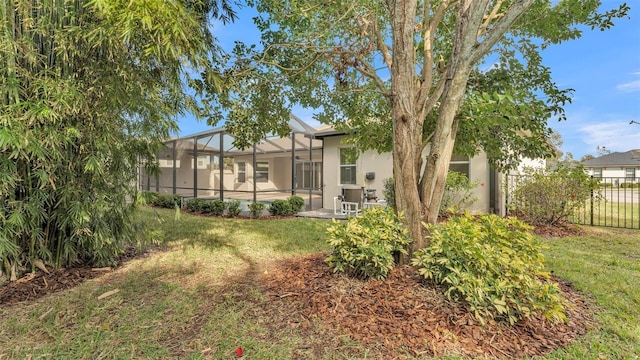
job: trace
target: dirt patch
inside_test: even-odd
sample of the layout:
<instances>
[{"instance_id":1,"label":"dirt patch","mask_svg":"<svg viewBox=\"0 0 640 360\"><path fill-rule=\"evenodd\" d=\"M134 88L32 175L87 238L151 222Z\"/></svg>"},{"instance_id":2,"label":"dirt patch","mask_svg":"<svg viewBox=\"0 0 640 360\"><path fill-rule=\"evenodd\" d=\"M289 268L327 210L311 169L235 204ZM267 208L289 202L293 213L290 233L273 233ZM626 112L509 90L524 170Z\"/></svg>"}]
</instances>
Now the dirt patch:
<instances>
[{"instance_id":1,"label":"dirt patch","mask_svg":"<svg viewBox=\"0 0 640 360\"><path fill-rule=\"evenodd\" d=\"M396 267L385 281L363 281L332 274L324 262L324 254L318 254L287 261L265 278L266 290L272 305L284 309L294 309L302 315L301 319L318 319L322 324L365 344L379 353L382 358L396 358L403 353L412 356L426 356L457 355L467 357L521 358L527 356L539 356L566 345L578 338L594 325L589 306L582 297L565 282L559 282L563 294L571 304L568 314L568 324L551 324L542 316L517 323L513 326L493 321L483 326L461 304L449 301L442 294L442 288L425 283L414 268L407 266Z\"/></svg>"}]
</instances>

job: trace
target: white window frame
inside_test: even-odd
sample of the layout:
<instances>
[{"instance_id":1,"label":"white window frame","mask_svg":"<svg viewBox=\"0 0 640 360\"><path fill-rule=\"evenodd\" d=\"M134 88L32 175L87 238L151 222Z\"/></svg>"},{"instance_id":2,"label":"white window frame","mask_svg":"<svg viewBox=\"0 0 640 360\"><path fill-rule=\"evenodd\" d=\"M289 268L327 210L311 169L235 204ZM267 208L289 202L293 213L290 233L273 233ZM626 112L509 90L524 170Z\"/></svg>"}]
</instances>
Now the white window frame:
<instances>
[{"instance_id":1,"label":"white window frame","mask_svg":"<svg viewBox=\"0 0 640 360\"><path fill-rule=\"evenodd\" d=\"M602 178L603 169L601 168L593 168L592 172L592 176L595 178Z\"/></svg>"},{"instance_id":2,"label":"white window frame","mask_svg":"<svg viewBox=\"0 0 640 360\"><path fill-rule=\"evenodd\" d=\"M210 164L210 159L209 155L205 155L201 156L198 156L196 161L198 170L199 169L208 169ZM194 167L194 157L192 157L191 160L191 169L195 168Z\"/></svg>"},{"instance_id":3,"label":"white window frame","mask_svg":"<svg viewBox=\"0 0 640 360\"><path fill-rule=\"evenodd\" d=\"M158 167L163 168L173 168L174 166L174 160L172 159L158 159ZM180 168L180 160L176 160L175 168Z\"/></svg>"},{"instance_id":4,"label":"white window frame","mask_svg":"<svg viewBox=\"0 0 640 360\"><path fill-rule=\"evenodd\" d=\"M268 161L262 160L264 161L256 161L256 167L255 171L256 177L256 183L268 183L270 178L270 162ZM266 170L259 170L260 168L259 164L266 164ZM266 178L262 175L266 174Z\"/></svg>"},{"instance_id":5,"label":"white window frame","mask_svg":"<svg viewBox=\"0 0 640 360\"><path fill-rule=\"evenodd\" d=\"M357 184L357 150L353 147L339 147L338 150L339 172L339 176L338 181L339 185L352 184ZM356 152L353 159L354 163L352 164L342 164L342 151L347 150ZM352 169L353 182L342 182L343 178L343 170L348 168Z\"/></svg>"},{"instance_id":6,"label":"white window frame","mask_svg":"<svg viewBox=\"0 0 640 360\"><path fill-rule=\"evenodd\" d=\"M246 181L246 162L242 161L243 162L236 162L235 167L236 165L236 174L237 174L236 178L236 182L239 183L245 183Z\"/></svg>"},{"instance_id":7,"label":"white window frame","mask_svg":"<svg viewBox=\"0 0 640 360\"><path fill-rule=\"evenodd\" d=\"M627 181L635 181L636 177L636 168L625 168L625 177Z\"/></svg>"},{"instance_id":8,"label":"white window frame","mask_svg":"<svg viewBox=\"0 0 640 360\"><path fill-rule=\"evenodd\" d=\"M467 176L468 179L471 180L471 166L470 162L471 158L469 156L459 155L453 154L449 165L449 171L456 171L458 170L453 170L451 169L451 165L466 165L467 171L466 173L460 172ZM454 160L453 161L454 157L463 157L467 158L463 160Z\"/></svg>"}]
</instances>

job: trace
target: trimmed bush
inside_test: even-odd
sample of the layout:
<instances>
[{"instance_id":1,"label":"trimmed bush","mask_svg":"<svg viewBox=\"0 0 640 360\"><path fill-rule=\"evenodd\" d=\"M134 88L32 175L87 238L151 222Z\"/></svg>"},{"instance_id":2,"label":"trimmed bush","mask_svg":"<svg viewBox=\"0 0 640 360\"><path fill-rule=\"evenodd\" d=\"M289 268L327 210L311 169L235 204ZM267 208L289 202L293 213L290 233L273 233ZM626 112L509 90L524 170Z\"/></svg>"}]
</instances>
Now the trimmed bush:
<instances>
[{"instance_id":1,"label":"trimmed bush","mask_svg":"<svg viewBox=\"0 0 640 360\"><path fill-rule=\"evenodd\" d=\"M277 199L272 202L268 209L268 210L272 215L279 216L286 216L294 214L294 212L291 205L289 201L280 199Z\"/></svg>"},{"instance_id":2,"label":"trimmed bush","mask_svg":"<svg viewBox=\"0 0 640 360\"><path fill-rule=\"evenodd\" d=\"M217 216L222 216L224 213L226 206L225 202L221 199L216 199L214 200L208 200L204 201L201 207L201 211L206 214L211 214Z\"/></svg>"},{"instance_id":3,"label":"trimmed bush","mask_svg":"<svg viewBox=\"0 0 640 360\"><path fill-rule=\"evenodd\" d=\"M226 205L228 214L231 217L236 217L240 214L241 210L241 202L238 200L230 200L232 201L228 201Z\"/></svg>"},{"instance_id":4,"label":"trimmed bush","mask_svg":"<svg viewBox=\"0 0 640 360\"><path fill-rule=\"evenodd\" d=\"M565 321L564 305L566 300L560 296L558 286L550 280L550 275L543 270L544 257L541 243L529 232L531 227L513 217L504 219L492 214L481 215L475 218L467 213L440 225L427 225L431 245L416 252L413 265L417 266L421 275L447 287L445 294L449 299L465 301L476 318L484 324L488 319L507 320L512 324L537 312L544 314L550 321Z\"/></svg>"},{"instance_id":5,"label":"trimmed bush","mask_svg":"<svg viewBox=\"0 0 640 360\"><path fill-rule=\"evenodd\" d=\"M290 205L293 214L297 213L301 211L304 205L304 200L301 196L293 195L287 199Z\"/></svg>"},{"instance_id":6,"label":"trimmed bush","mask_svg":"<svg viewBox=\"0 0 640 360\"><path fill-rule=\"evenodd\" d=\"M353 276L365 278L384 279L395 264L394 256L398 253L406 254L405 246L409 244L411 240L408 235L408 230L401 224L402 214L396 216L392 208L375 207L364 211L360 216L351 218L346 222L338 222L334 219L332 224L328 229L329 236L327 242L335 249L325 260L335 272L341 272Z\"/></svg>"},{"instance_id":7,"label":"trimmed bush","mask_svg":"<svg viewBox=\"0 0 640 360\"><path fill-rule=\"evenodd\" d=\"M188 200L187 199L186 206L187 210L194 212L199 212L202 210L202 206L205 201L205 200L198 198L192 198Z\"/></svg>"},{"instance_id":8,"label":"trimmed bush","mask_svg":"<svg viewBox=\"0 0 640 360\"><path fill-rule=\"evenodd\" d=\"M173 209L181 206L181 202L182 198L181 195L175 194L156 193L156 196L152 198L150 203L151 205L163 208Z\"/></svg>"},{"instance_id":9,"label":"trimmed bush","mask_svg":"<svg viewBox=\"0 0 640 360\"><path fill-rule=\"evenodd\" d=\"M262 216L263 211L265 207L265 204L261 202L253 202L248 205L249 210L252 218L258 218Z\"/></svg>"}]
</instances>

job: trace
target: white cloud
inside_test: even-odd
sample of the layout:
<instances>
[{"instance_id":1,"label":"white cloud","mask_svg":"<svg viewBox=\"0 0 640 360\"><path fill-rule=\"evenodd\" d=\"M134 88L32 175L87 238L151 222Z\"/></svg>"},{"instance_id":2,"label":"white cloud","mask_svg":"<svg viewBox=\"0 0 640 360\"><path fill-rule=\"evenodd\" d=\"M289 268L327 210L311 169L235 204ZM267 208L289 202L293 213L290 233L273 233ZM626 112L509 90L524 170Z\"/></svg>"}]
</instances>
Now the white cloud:
<instances>
[{"instance_id":1,"label":"white cloud","mask_svg":"<svg viewBox=\"0 0 640 360\"><path fill-rule=\"evenodd\" d=\"M637 80L633 81L617 85L616 89L623 92L633 92L640 91L640 80Z\"/></svg>"},{"instance_id":2,"label":"white cloud","mask_svg":"<svg viewBox=\"0 0 640 360\"><path fill-rule=\"evenodd\" d=\"M612 151L618 151L623 152L632 149L640 148L640 126L633 124L629 124L629 121L616 121L614 122L607 122L591 124L581 127L580 131L586 135L583 139L584 142L593 146L594 148L598 146L604 146Z\"/></svg>"},{"instance_id":3,"label":"white cloud","mask_svg":"<svg viewBox=\"0 0 640 360\"><path fill-rule=\"evenodd\" d=\"M633 92L640 91L640 80L634 80L632 81L631 81L619 84L616 87L617 90L623 92ZM632 73L632 75L640 76L640 72L634 72L636 73Z\"/></svg>"}]
</instances>

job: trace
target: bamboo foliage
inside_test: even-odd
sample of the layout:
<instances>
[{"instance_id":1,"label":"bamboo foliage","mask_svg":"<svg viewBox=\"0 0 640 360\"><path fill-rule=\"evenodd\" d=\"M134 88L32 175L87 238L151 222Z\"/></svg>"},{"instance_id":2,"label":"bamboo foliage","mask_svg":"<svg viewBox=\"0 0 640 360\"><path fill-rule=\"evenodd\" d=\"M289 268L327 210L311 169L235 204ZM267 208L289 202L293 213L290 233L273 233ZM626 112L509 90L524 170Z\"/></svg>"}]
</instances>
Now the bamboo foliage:
<instances>
[{"instance_id":1,"label":"bamboo foliage","mask_svg":"<svg viewBox=\"0 0 640 360\"><path fill-rule=\"evenodd\" d=\"M219 15L216 3L201 1L182 2L158 0L6 0L0 3L0 175L0 273L19 275L21 270L33 270L33 262L38 259L56 267L66 266L80 260L100 264L110 264L126 245L137 242L132 214L135 204L127 200L136 198L134 183L138 159L152 162L161 140L176 128L175 118L191 101L182 85L186 67L200 70L209 65L215 46L207 25L210 14Z\"/></svg>"}]
</instances>

